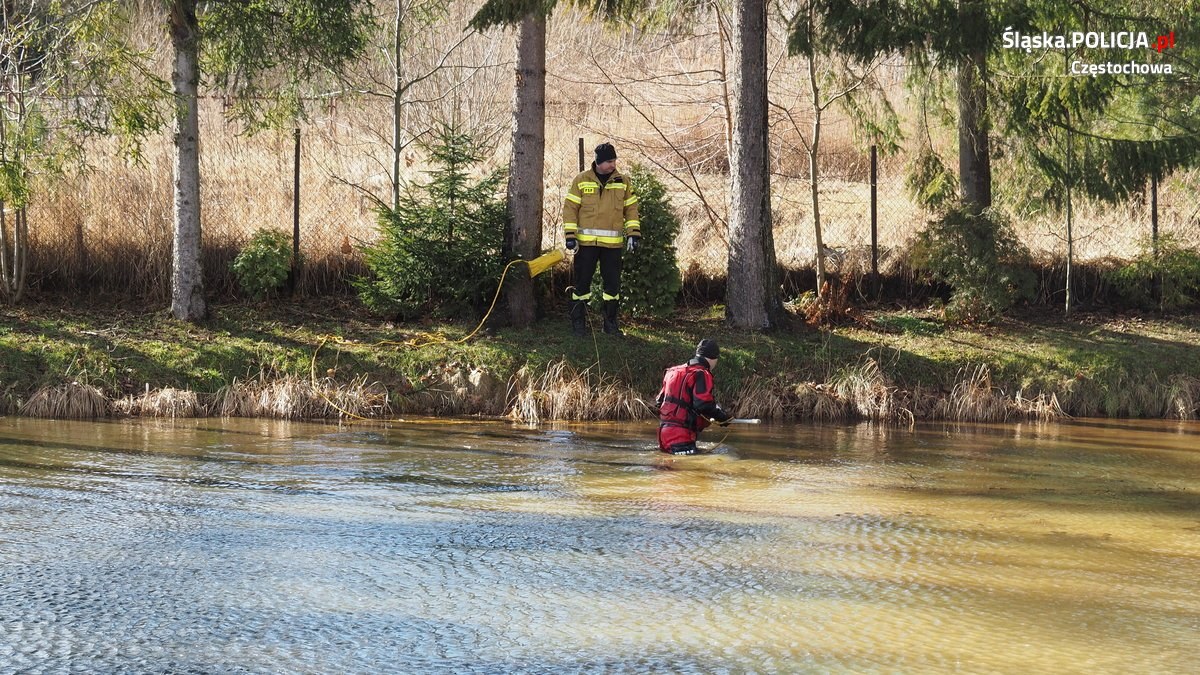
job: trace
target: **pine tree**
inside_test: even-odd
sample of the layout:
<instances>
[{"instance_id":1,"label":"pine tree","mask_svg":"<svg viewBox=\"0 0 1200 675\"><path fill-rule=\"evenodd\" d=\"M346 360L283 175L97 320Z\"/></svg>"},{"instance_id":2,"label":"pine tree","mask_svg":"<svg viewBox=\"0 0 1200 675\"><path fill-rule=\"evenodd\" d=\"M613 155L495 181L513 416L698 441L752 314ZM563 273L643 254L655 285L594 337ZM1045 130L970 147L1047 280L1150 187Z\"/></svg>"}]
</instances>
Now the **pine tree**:
<instances>
[{"instance_id":1,"label":"pine tree","mask_svg":"<svg viewBox=\"0 0 1200 675\"><path fill-rule=\"evenodd\" d=\"M470 175L484 160L487 148L458 129L444 125L427 149L435 168L428 172L429 183L406 186L395 208L381 202L377 203L378 240L364 248L364 256L372 275L356 282L362 301L372 309L404 320L433 315L452 318L466 316L481 308L494 291L502 269L500 251L506 217L505 201L499 197L506 174L496 171L476 181Z\"/></svg>"}]
</instances>

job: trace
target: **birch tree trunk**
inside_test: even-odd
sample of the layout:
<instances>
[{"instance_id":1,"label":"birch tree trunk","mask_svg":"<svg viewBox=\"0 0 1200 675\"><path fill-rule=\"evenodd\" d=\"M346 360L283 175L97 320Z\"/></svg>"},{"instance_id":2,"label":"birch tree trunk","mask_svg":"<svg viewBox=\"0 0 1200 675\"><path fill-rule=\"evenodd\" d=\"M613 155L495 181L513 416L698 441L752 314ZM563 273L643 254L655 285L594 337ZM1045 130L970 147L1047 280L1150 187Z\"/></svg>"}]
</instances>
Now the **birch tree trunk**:
<instances>
[{"instance_id":1,"label":"birch tree trunk","mask_svg":"<svg viewBox=\"0 0 1200 675\"><path fill-rule=\"evenodd\" d=\"M537 13L526 16L520 23L517 40L517 68L514 98L514 119L508 193L509 224L504 237L504 255L506 260L517 258L530 260L538 256L541 244L544 183L546 50L546 19ZM519 327L530 326L536 318L536 305L532 280L523 269L519 269L506 280L506 293L512 325Z\"/></svg>"},{"instance_id":2,"label":"birch tree trunk","mask_svg":"<svg viewBox=\"0 0 1200 675\"><path fill-rule=\"evenodd\" d=\"M0 294L12 304L21 302L25 286L28 239L27 203L25 197L8 203L0 198ZM14 165L18 174L17 183L27 186L29 179L26 154L18 147L10 148L8 144L8 128L10 124L19 129L28 123L28 111L26 105L26 88L28 81L21 69L21 59L25 50L15 50L15 57L0 59L8 67L0 76L0 90L4 91L8 105L15 105L15 110L5 107L0 112L0 153L0 162L6 161ZM9 232L7 216L9 210L13 216L13 230ZM7 56L10 50L6 49L0 57Z\"/></svg>"},{"instance_id":3,"label":"birch tree trunk","mask_svg":"<svg viewBox=\"0 0 1200 675\"><path fill-rule=\"evenodd\" d=\"M819 159L820 137L823 109L820 98L820 89L817 76L816 53L814 49L808 56L808 70L811 99L813 103L812 135L809 150L810 192L816 252L817 288L817 296L822 297L825 292L826 274L822 224L820 210L819 188L820 184L819 169ZM810 3L810 25L814 19L812 15L812 3Z\"/></svg>"},{"instance_id":4,"label":"birch tree trunk","mask_svg":"<svg viewBox=\"0 0 1200 675\"><path fill-rule=\"evenodd\" d=\"M399 206L401 156L404 145L404 134L402 118L405 91L403 61L404 37L403 39L405 9L404 0L396 0L396 15L394 25L395 30L394 43L394 69L393 126L392 148L393 152L392 193L392 209L397 210Z\"/></svg>"},{"instance_id":5,"label":"birch tree trunk","mask_svg":"<svg viewBox=\"0 0 1200 675\"><path fill-rule=\"evenodd\" d=\"M194 321L203 318L206 313L200 257L201 244L198 105L197 93L199 77L196 0L173 0L170 13L169 25L174 55L172 78L175 100L174 225L171 314L179 320Z\"/></svg>"},{"instance_id":6,"label":"birch tree trunk","mask_svg":"<svg viewBox=\"0 0 1200 675\"><path fill-rule=\"evenodd\" d=\"M8 227L8 212L5 200L0 197L0 291L6 299L11 299L12 293L10 279L12 264L9 247L10 237ZM8 121L7 117L0 117L0 158L7 158L7 127ZM7 111L0 109L0 115L6 115Z\"/></svg>"},{"instance_id":7,"label":"birch tree trunk","mask_svg":"<svg viewBox=\"0 0 1200 675\"><path fill-rule=\"evenodd\" d=\"M726 321L733 327L758 330L776 327L783 313L777 290L775 253L773 245L767 123L766 30L767 26L765 0L740 0L734 12L734 56L735 63L733 124L734 128L731 161L732 183L729 228L729 247L726 299Z\"/></svg>"}]
</instances>

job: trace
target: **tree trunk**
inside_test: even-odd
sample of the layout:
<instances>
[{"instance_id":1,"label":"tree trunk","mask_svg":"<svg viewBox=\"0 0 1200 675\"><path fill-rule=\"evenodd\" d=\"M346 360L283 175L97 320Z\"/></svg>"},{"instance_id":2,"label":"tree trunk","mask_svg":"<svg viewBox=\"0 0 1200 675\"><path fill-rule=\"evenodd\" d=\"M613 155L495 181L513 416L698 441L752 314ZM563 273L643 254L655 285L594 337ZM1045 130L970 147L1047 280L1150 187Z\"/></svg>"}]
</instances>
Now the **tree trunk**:
<instances>
[{"instance_id":1,"label":"tree trunk","mask_svg":"<svg viewBox=\"0 0 1200 675\"><path fill-rule=\"evenodd\" d=\"M809 60L808 69L811 99L813 104L812 136L809 151L810 185L811 204L815 238L817 279L817 297L823 297L825 290L826 275L822 225L820 213L819 192L819 155L822 109L820 98L820 89L816 72L816 54L814 49L808 56ZM814 18L812 14L812 3L810 3L810 25Z\"/></svg>"},{"instance_id":2,"label":"tree trunk","mask_svg":"<svg viewBox=\"0 0 1200 675\"><path fill-rule=\"evenodd\" d=\"M0 199L0 294L7 298L11 297L10 286L8 281L10 264L9 259L9 239L7 213L5 202Z\"/></svg>"},{"instance_id":3,"label":"tree trunk","mask_svg":"<svg viewBox=\"0 0 1200 675\"><path fill-rule=\"evenodd\" d=\"M199 76L198 53L198 27L196 13L196 0L173 0L170 14L170 31L174 55L172 78L175 99L174 226L171 314L177 319L187 321L199 320L206 314L200 258L201 246L198 105L197 93Z\"/></svg>"},{"instance_id":4,"label":"tree trunk","mask_svg":"<svg viewBox=\"0 0 1200 675\"><path fill-rule=\"evenodd\" d=\"M21 301L25 287L28 247L28 208L23 206L15 212L15 221L13 267L13 275L11 289L11 301L15 304Z\"/></svg>"},{"instance_id":5,"label":"tree trunk","mask_svg":"<svg viewBox=\"0 0 1200 675\"><path fill-rule=\"evenodd\" d=\"M11 304L18 304L22 298L25 285L28 238L27 199L15 199L7 205L0 200L0 273L3 295ZM26 187L30 178L26 167L27 161L24 151L19 147L9 148L7 127L10 122L15 122L18 130L29 122L25 96L26 80L19 57L14 63L17 71L6 74L8 89L8 104L16 104L15 117L8 117L8 111L0 110L6 117L0 120L0 161L7 160L16 166L19 173L18 181ZM7 222L6 207L13 212L13 228L10 236Z\"/></svg>"},{"instance_id":6,"label":"tree trunk","mask_svg":"<svg viewBox=\"0 0 1200 675\"><path fill-rule=\"evenodd\" d=\"M766 42L763 37L767 29L765 0L742 0L735 9L734 48L736 78L734 82L734 141L732 145L731 168L732 183L729 228L729 248L726 299L726 321L733 327L758 330L776 327L781 317L782 307L777 292L775 255L773 243L769 168L767 115Z\"/></svg>"},{"instance_id":7,"label":"tree trunk","mask_svg":"<svg viewBox=\"0 0 1200 675\"><path fill-rule=\"evenodd\" d=\"M530 260L538 256L541 247L544 181L546 48L546 21L544 16L532 14L523 19L519 27L517 42L517 69L514 99L514 119L508 195L509 222L504 239L504 256L506 260L518 258ZM532 280L523 269L517 269L507 278L505 290L512 324L519 327L530 326L536 318L536 305Z\"/></svg>"},{"instance_id":8,"label":"tree trunk","mask_svg":"<svg viewBox=\"0 0 1200 675\"><path fill-rule=\"evenodd\" d=\"M957 78L959 154L960 181L963 201L971 212L977 214L991 206L991 180L989 146L988 100L986 86L988 77L986 48L987 40L987 26L986 5L980 0L960 0L959 14L963 32L970 47L960 56Z\"/></svg>"},{"instance_id":9,"label":"tree trunk","mask_svg":"<svg viewBox=\"0 0 1200 675\"><path fill-rule=\"evenodd\" d=\"M7 299L11 300L12 292L10 281L11 269L11 262L9 245L10 239L8 228L7 206L4 200L0 198L0 293ZM6 119L0 118L0 158L5 157L6 145Z\"/></svg>"},{"instance_id":10,"label":"tree trunk","mask_svg":"<svg viewBox=\"0 0 1200 675\"><path fill-rule=\"evenodd\" d=\"M732 104L730 93L730 77L725 48L729 40L727 22L719 3L714 3L718 24L718 37L719 45L722 103L724 107L725 136L726 156L728 162L732 156L733 134Z\"/></svg>"},{"instance_id":11,"label":"tree trunk","mask_svg":"<svg viewBox=\"0 0 1200 675\"><path fill-rule=\"evenodd\" d=\"M396 0L395 34L394 47L394 86L393 111L393 158L392 189L392 210L398 210L399 204L401 155L404 145L404 132L402 122L402 113L405 90L403 79L403 58L404 0Z\"/></svg>"}]
</instances>

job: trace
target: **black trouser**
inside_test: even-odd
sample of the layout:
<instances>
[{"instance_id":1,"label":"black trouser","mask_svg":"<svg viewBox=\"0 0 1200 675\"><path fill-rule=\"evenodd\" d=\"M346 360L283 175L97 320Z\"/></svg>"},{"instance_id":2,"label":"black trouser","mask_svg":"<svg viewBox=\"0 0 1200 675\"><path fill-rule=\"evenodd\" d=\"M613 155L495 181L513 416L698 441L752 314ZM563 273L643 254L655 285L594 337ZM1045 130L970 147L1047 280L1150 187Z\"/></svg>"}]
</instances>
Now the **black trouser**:
<instances>
[{"instance_id":1,"label":"black trouser","mask_svg":"<svg viewBox=\"0 0 1200 675\"><path fill-rule=\"evenodd\" d=\"M580 245L574 256L574 298L587 297L590 293L592 280L598 262L602 279L603 294L615 300L619 295L622 264L622 249Z\"/></svg>"}]
</instances>

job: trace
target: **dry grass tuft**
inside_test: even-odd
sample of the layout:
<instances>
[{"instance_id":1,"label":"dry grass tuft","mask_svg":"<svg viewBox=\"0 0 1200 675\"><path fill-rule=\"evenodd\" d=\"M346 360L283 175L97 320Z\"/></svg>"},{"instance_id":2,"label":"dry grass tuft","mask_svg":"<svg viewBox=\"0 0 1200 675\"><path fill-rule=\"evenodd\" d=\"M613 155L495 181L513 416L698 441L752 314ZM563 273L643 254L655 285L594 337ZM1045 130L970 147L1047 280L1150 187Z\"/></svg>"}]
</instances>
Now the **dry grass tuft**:
<instances>
[{"instance_id":1,"label":"dry grass tuft","mask_svg":"<svg viewBox=\"0 0 1200 675\"><path fill-rule=\"evenodd\" d=\"M393 405L398 412L439 415L502 415L506 410L506 389L503 383L485 368L458 364L452 362L427 372L420 379L420 385L416 388L405 392Z\"/></svg>"},{"instance_id":2,"label":"dry grass tuft","mask_svg":"<svg viewBox=\"0 0 1200 675\"><path fill-rule=\"evenodd\" d=\"M1166 396L1168 403L1165 417L1188 420L1196 419L1200 412L1200 379L1186 375L1177 375L1172 377L1167 386Z\"/></svg>"},{"instance_id":3,"label":"dry grass tuft","mask_svg":"<svg viewBox=\"0 0 1200 675\"><path fill-rule=\"evenodd\" d=\"M838 394L825 385L806 382L795 385L790 389L791 409L796 417L802 419L810 419L820 422L837 422L847 420L850 413L848 405Z\"/></svg>"},{"instance_id":4,"label":"dry grass tuft","mask_svg":"<svg viewBox=\"0 0 1200 675\"><path fill-rule=\"evenodd\" d=\"M511 403L508 413L509 417L528 424L536 424L543 420L593 420L636 419L646 416L637 393L611 375L593 373L591 368L578 371L563 360L550 364L541 375L532 375L526 366L511 379L509 389Z\"/></svg>"},{"instance_id":5,"label":"dry grass tuft","mask_svg":"<svg viewBox=\"0 0 1200 675\"><path fill-rule=\"evenodd\" d=\"M849 406L833 392L826 389L819 389L812 415L814 421L821 422L838 422L846 420L849 415Z\"/></svg>"},{"instance_id":6,"label":"dry grass tuft","mask_svg":"<svg viewBox=\"0 0 1200 675\"><path fill-rule=\"evenodd\" d=\"M795 407L785 387L781 386L777 379L768 379L753 375L745 380L733 399L737 403L731 411L738 417L751 417L772 420L786 420L795 417Z\"/></svg>"},{"instance_id":7,"label":"dry grass tuft","mask_svg":"<svg viewBox=\"0 0 1200 675\"><path fill-rule=\"evenodd\" d=\"M1063 410L1059 402L1057 395L1052 393L1048 395L1044 393L1039 394L1036 398L1030 399L1024 398L1021 391L1018 391L1011 404L1014 411L1024 417L1046 421L1058 420L1069 417Z\"/></svg>"},{"instance_id":8,"label":"dry grass tuft","mask_svg":"<svg viewBox=\"0 0 1200 675\"><path fill-rule=\"evenodd\" d=\"M392 412L389 395L385 387L376 383L369 383L364 375L348 384L340 384L331 378L325 378L315 381L292 376L279 379L244 382L236 381L217 392L212 407L215 413L224 417L265 417L279 419L347 419L384 417Z\"/></svg>"},{"instance_id":9,"label":"dry grass tuft","mask_svg":"<svg viewBox=\"0 0 1200 675\"><path fill-rule=\"evenodd\" d=\"M834 392L840 397L855 414L873 421L901 421L911 424L914 420L913 413L901 405L896 396L896 389L882 371L876 360L867 358L857 366L844 371L834 378L832 384Z\"/></svg>"},{"instance_id":10,"label":"dry grass tuft","mask_svg":"<svg viewBox=\"0 0 1200 675\"><path fill-rule=\"evenodd\" d=\"M949 396L938 404L935 409L935 415L946 419L963 422L994 422L1007 420L1010 409L1009 403L1002 391L993 386L989 368L981 364L957 382Z\"/></svg>"},{"instance_id":11,"label":"dry grass tuft","mask_svg":"<svg viewBox=\"0 0 1200 675\"><path fill-rule=\"evenodd\" d=\"M113 412L120 415L177 418L204 417L208 412L195 392L177 389L168 387L160 390L148 391L139 396L127 396L113 403Z\"/></svg>"},{"instance_id":12,"label":"dry grass tuft","mask_svg":"<svg viewBox=\"0 0 1200 675\"><path fill-rule=\"evenodd\" d=\"M19 409L19 414L30 417L56 419L94 419L110 415L111 403L97 387L76 382L59 386L44 387L35 392Z\"/></svg>"},{"instance_id":13,"label":"dry grass tuft","mask_svg":"<svg viewBox=\"0 0 1200 675\"><path fill-rule=\"evenodd\" d=\"M915 419L933 419L937 414L939 404L943 399L939 390L932 388L918 385L910 392L905 392L902 397L903 407L911 412Z\"/></svg>"},{"instance_id":14,"label":"dry grass tuft","mask_svg":"<svg viewBox=\"0 0 1200 675\"><path fill-rule=\"evenodd\" d=\"M1062 386L1062 394L1059 398L1066 413L1078 417L1094 417L1100 414L1103 406L1105 391L1095 380L1080 373L1064 382Z\"/></svg>"},{"instance_id":15,"label":"dry grass tuft","mask_svg":"<svg viewBox=\"0 0 1200 675\"><path fill-rule=\"evenodd\" d=\"M316 391L326 404L324 412L326 418L375 418L388 416L393 412L390 396L386 387L377 382L368 382L367 376L363 375L346 384L339 384L331 378L318 380Z\"/></svg>"}]
</instances>

